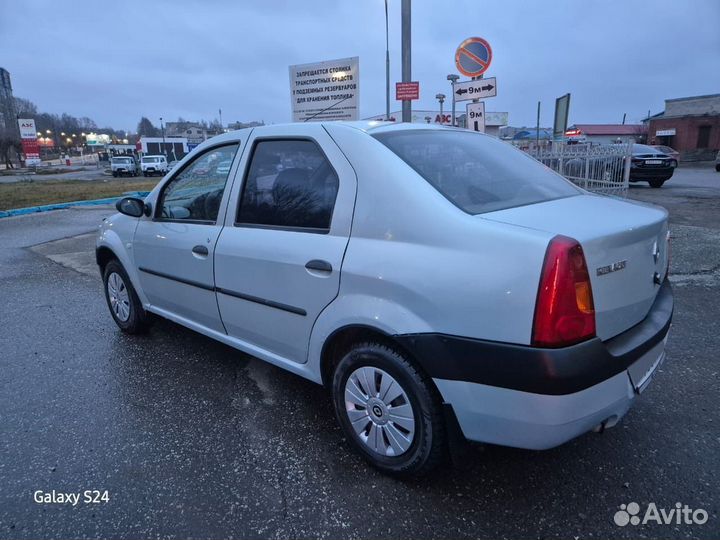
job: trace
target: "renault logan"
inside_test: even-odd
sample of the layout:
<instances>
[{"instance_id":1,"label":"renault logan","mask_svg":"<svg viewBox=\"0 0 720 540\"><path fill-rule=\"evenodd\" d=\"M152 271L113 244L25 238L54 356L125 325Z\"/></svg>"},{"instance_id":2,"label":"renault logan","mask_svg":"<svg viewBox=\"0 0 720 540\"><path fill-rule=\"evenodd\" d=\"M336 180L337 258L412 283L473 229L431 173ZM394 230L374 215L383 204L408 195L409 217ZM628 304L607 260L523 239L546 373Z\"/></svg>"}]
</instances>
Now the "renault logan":
<instances>
[{"instance_id":1,"label":"renault logan","mask_svg":"<svg viewBox=\"0 0 720 540\"><path fill-rule=\"evenodd\" d=\"M552 448L586 432L613 427L645 388L662 360L674 304L668 279L668 219L663 209L587 193L508 144L483 134L436 126L370 122L275 125L237 131L212 138L189 154L145 199L124 198L116 205L120 212L101 224L96 252L110 313L121 330L130 333L144 332L158 315L325 386L330 390L337 418L352 446L377 468L395 474L424 472L439 462L457 433L470 440L530 449Z\"/></svg>"}]
</instances>

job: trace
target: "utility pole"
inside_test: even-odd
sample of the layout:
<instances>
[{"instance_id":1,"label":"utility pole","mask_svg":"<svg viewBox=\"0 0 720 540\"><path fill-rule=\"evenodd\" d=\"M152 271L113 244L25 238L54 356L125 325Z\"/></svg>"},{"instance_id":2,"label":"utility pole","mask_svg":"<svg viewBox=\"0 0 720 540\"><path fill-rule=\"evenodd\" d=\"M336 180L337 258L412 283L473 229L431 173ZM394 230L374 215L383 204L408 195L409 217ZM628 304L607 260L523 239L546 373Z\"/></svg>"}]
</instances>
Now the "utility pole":
<instances>
[{"instance_id":1,"label":"utility pole","mask_svg":"<svg viewBox=\"0 0 720 540\"><path fill-rule=\"evenodd\" d=\"M536 134L536 147L540 148L539 147L539 138L540 118L540 111L541 103L542 102L538 101L537 110Z\"/></svg>"},{"instance_id":2,"label":"utility pole","mask_svg":"<svg viewBox=\"0 0 720 540\"><path fill-rule=\"evenodd\" d=\"M388 0L385 0L385 12L386 34L386 120L389 121L390 119L390 67L389 44L389 35L388 12Z\"/></svg>"},{"instance_id":3,"label":"utility pole","mask_svg":"<svg viewBox=\"0 0 720 540\"><path fill-rule=\"evenodd\" d=\"M411 0L402 0L401 7L401 41L402 49L401 53L402 67L402 82L412 82L411 67ZM405 99L402 103L402 122L412 122L412 114L411 109L412 101Z\"/></svg>"},{"instance_id":4,"label":"utility pole","mask_svg":"<svg viewBox=\"0 0 720 540\"><path fill-rule=\"evenodd\" d=\"M447 80L450 81L451 85L452 109L452 113L451 117L452 121L452 126L455 127L456 102L455 95L454 85L457 81L459 79L459 75L455 74L447 74Z\"/></svg>"},{"instance_id":5,"label":"utility pole","mask_svg":"<svg viewBox=\"0 0 720 540\"><path fill-rule=\"evenodd\" d=\"M222 111L220 107L218 111L219 113L219 120L221 129L221 133L224 132L224 126L222 120Z\"/></svg>"}]
</instances>

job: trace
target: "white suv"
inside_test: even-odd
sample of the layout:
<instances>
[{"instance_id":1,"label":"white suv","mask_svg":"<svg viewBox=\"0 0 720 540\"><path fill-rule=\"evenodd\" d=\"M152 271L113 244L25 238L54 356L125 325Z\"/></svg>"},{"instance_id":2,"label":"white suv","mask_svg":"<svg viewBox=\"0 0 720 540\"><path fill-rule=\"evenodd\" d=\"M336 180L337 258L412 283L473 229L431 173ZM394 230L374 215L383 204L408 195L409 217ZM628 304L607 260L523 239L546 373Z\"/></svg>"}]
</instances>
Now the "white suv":
<instances>
[{"instance_id":1,"label":"white suv","mask_svg":"<svg viewBox=\"0 0 720 540\"><path fill-rule=\"evenodd\" d=\"M157 174L163 175L169 171L166 155L146 155L141 158L141 169L144 177L151 176Z\"/></svg>"},{"instance_id":2,"label":"white suv","mask_svg":"<svg viewBox=\"0 0 720 540\"><path fill-rule=\"evenodd\" d=\"M302 123L245 129L215 137L194 150L143 200L125 197L117 205L119 212L101 225L96 254L110 311L117 325L127 333L146 332L154 316L161 316L318 383L330 389L338 419L351 444L374 465L390 474L425 471L438 462L456 433L472 440L532 449L550 448L588 431L615 426L662 363L674 302L668 279L668 220L664 209L586 193L510 145L483 134L432 125L366 123Z\"/></svg>"}]
</instances>

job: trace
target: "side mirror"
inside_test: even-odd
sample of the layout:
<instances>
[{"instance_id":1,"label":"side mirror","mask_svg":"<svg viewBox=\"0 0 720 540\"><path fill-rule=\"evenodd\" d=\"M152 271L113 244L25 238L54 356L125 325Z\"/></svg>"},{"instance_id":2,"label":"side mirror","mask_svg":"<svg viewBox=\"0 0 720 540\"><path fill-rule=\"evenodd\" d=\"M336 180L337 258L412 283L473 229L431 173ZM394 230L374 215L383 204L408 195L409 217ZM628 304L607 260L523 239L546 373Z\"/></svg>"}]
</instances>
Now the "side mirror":
<instances>
[{"instance_id":1,"label":"side mirror","mask_svg":"<svg viewBox=\"0 0 720 540\"><path fill-rule=\"evenodd\" d=\"M131 197L125 197L116 202L116 209L121 213L133 217L140 217L144 214L145 204L142 199Z\"/></svg>"}]
</instances>

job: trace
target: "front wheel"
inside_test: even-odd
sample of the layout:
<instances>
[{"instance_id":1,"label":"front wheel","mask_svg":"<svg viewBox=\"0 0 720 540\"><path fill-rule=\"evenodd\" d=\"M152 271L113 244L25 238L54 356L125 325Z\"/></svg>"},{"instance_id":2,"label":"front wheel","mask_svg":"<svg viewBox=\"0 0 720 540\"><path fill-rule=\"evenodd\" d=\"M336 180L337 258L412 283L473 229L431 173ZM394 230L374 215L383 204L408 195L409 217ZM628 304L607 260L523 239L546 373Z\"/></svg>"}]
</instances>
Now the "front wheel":
<instances>
[{"instance_id":1,"label":"front wheel","mask_svg":"<svg viewBox=\"0 0 720 540\"><path fill-rule=\"evenodd\" d=\"M651 188L660 188L663 186L664 182L664 180L660 180L654 179L648 181Z\"/></svg>"},{"instance_id":2,"label":"front wheel","mask_svg":"<svg viewBox=\"0 0 720 540\"><path fill-rule=\"evenodd\" d=\"M138 334L146 332L150 327L152 322L150 314L144 310L135 290L122 265L116 260L112 260L106 266L103 273L104 290L107 303L114 321L122 331L131 334Z\"/></svg>"},{"instance_id":3,"label":"front wheel","mask_svg":"<svg viewBox=\"0 0 720 540\"><path fill-rule=\"evenodd\" d=\"M398 475L421 474L433 469L443 458L445 447L445 433L439 396L430 379L422 373L399 351L380 343L370 342L355 345L343 356L334 372L332 391L334 407L339 422L352 446L371 464L386 473Z\"/></svg>"}]
</instances>

